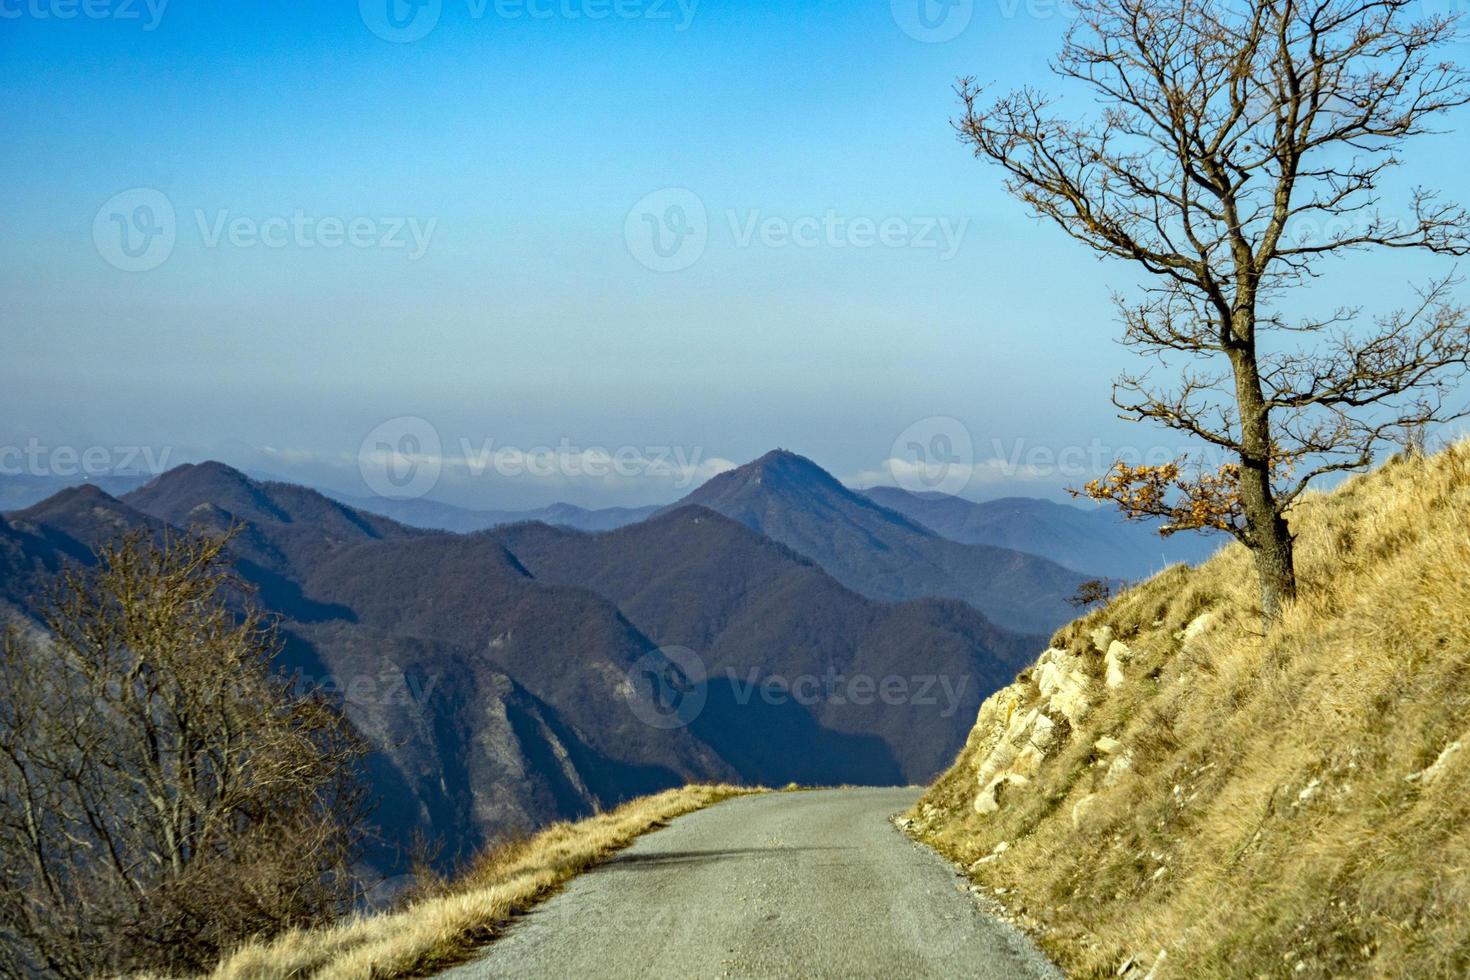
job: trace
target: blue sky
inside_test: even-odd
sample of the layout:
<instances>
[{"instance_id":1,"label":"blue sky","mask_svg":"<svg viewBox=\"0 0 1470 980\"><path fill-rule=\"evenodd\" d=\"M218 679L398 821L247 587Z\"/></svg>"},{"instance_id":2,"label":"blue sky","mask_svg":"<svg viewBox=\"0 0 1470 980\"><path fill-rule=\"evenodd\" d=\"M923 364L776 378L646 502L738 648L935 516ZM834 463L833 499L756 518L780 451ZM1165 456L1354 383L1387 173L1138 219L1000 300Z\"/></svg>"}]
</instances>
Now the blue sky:
<instances>
[{"instance_id":1,"label":"blue sky","mask_svg":"<svg viewBox=\"0 0 1470 980\"><path fill-rule=\"evenodd\" d=\"M364 493L360 451L373 432L421 434L422 418L449 459L434 495L487 506L638 503L672 499L684 487L650 461L664 451L703 474L782 445L808 454L847 480L880 480L896 447L968 439L977 468L961 492L1051 494L1084 474L1046 468L1058 452L1077 462L1104 448L1179 447L1180 439L1116 421L1108 401L1111 379L1134 359L1116 344L1109 290L1130 288L1133 276L1030 220L949 130L955 76L1039 84L1068 18L1052 0L962 0L948 12L932 0L933 30L919 27L916 0L787 3L716 0L427 0L389 25L386 0L234 3L171 0L0 0L0 84L6 93L6 138L0 142L0 447L149 448L174 463L206 457ZM561 457L636 450L649 464L608 475L514 473L516 453L548 448ZM1456 193L1470 141L1456 133L1411 150L1412 176ZM1424 270L1396 257L1339 279L1370 306ZM662 258L649 243L702 208L704 241ZM116 236L161 229L160 201L174 213L169 237L129 239L156 251L128 257ZM453 465L469 449L494 465Z\"/></svg>"}]
</instances>

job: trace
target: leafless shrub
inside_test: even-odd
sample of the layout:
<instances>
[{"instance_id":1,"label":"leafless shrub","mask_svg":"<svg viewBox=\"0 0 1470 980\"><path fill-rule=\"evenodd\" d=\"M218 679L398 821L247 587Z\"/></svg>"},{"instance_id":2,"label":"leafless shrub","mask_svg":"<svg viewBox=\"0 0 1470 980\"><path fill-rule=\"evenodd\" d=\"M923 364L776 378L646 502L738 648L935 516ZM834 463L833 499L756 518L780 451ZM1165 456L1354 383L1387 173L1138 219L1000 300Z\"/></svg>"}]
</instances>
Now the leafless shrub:
<instances>
[{"instance_id":1,"label":"leafless shrub","mask_svg":"<svg viewBox=\"0 0 1470 980\"><path fill-rule=\"evenodd\" d=\"M0 666L0 919L5 972L79 977L135 971L198 972L246 938L322 921L339 911L351 888L347 870L364 804L355 766L363 748L340 715L321 699L296 695L272 666L279 647L273 626L249 605L223 554L227 540L176 536L161 543L135 532L99 550L96 568L64 572L49 603L49 638L38 642L7 634Z\"/></svg>"},{"instance_id":2,"label":"leafless shrub","mask_svg":"<svg viewBox=\"0 0 1470 980\"><path fill-rule=\"evenodd\" d=\"M1111 598L1112 588L1108 581L1101 579L1093 579L1081 583L1076 591L1067 601L1076 608L1084 609L1097 604L1105 603Z\"/></svg>"}]
</instances>

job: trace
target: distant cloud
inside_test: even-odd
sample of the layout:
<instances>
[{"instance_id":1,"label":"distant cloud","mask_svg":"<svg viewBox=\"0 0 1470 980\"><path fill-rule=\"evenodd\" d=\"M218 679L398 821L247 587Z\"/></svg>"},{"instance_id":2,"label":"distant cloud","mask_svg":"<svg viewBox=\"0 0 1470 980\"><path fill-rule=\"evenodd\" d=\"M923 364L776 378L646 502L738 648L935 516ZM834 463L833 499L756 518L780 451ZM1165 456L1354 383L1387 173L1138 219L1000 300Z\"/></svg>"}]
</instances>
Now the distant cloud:
<instances>
[{"instance_id":1,"label":"distant cloud","mask_svg":"<svg viewBox=\"0 0 1470 980\"><path fill-rule=\"evenodd\" d=\"M940 467L917 460L890 457L877 468L859 471L845 482L861 490L877 486L897 486L915 493L934 488L947 490L952 487L967 488L1005 484L1043 482L1055 477L1055 472L1044 467L1013 463L1005 459L993 458L972 463L952 462Z\"/></svg>"}]
</instances>

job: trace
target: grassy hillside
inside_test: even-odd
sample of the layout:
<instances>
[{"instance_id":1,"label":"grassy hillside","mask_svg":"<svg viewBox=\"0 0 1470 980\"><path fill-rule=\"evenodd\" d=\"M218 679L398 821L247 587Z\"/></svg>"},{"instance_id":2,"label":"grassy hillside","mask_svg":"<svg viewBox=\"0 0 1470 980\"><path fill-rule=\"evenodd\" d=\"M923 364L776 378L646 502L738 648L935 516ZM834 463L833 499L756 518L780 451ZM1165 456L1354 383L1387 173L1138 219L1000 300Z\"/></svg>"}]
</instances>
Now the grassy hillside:
<instances>
[{"instance_id":1,"label":"grassy hillside","mask_svg":"<svg viewBox=\"0 0 1470 980\"><path fill-rule=\"evenodd\" d=\"M1397 459L1331 494L1306 499L1295 517L1303 598L1269 636L1262 636L1255 581L1246 551L1234 545L1198 569L1173 568L1060 631L1036 665L986 702L960 759L910 814L915 832L960 862L1037 930L1044 946L1075 976L1230 977L1461 977L1470 975L1470 755L1470 588L1470 442L1425 459Z\"/></svg>"}]
</instances>

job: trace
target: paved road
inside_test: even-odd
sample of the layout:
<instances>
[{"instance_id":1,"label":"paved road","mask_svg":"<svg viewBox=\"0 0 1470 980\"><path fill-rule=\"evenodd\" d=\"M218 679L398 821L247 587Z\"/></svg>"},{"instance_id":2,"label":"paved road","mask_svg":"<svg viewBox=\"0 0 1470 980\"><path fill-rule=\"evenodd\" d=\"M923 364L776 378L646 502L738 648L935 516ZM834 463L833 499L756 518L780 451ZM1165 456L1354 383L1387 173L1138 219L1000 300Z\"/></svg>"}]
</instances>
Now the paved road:
<instances>
[{"instance_id":1,"label":"paved road","mask_svg":"<svg viewBox=\"0 0 1470 980\"><path fill-rule=\"evenodd\" d=\"M903 789L856 789L768 795L735 799L676 820L670 827L644 837L614 860L572 881L565 890L513 925L482 958L443 975L454 980L508 977L520 978L849 977L968 977L1013 980L1060 977L1019 933L981 913L947 862L897 832L887 818L913 804L919 791Z\"/></svg>"}]
</instances>

